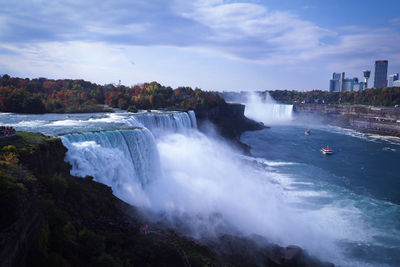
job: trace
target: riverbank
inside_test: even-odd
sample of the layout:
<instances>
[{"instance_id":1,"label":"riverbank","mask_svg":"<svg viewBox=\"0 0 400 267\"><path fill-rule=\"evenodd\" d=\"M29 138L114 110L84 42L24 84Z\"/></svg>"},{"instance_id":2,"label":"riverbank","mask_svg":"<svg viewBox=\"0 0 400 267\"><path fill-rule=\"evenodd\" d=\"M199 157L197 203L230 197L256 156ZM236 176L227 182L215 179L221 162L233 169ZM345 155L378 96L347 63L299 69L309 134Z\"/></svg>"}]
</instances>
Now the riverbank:
<instances>
[{"instance_id":1,"label":"riverbank","mask_svg":"<svg viewBox=\"0 0 400 267\"><path fill-rule=\"evenodd\" d=\"M316 117L324 122L342 127L351 129L362 132L382 135L395 136L400 137L400 107L381 107L357 105L345 105L323 104L294 104L293 109L298 118L306 118L311 116Z\"/></svg>"}]
</instances>

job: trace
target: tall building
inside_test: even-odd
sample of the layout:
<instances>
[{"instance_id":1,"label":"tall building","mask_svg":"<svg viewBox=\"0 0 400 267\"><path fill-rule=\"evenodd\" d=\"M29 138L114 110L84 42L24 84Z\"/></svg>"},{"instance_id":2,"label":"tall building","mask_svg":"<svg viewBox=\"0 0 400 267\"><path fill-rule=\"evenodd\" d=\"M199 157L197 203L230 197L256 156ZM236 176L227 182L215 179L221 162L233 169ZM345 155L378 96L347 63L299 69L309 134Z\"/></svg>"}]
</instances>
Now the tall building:
<instances>
[{"instance_id":1,"label":"tall building","mask_svg":"<svg viewBox=\"0 0 400 267\"><path fill-rule=\"evenodd\" d=\"M330 81L330 85L329 90L331 92L338 92L342 91L343 83L345 74L344 72L340 73L338 73L334 72Z\"/></svg>"},{"instance_id":2,"label":"tall building","mask_svg":"<svg viewBox=\"0 0 400 267\"><path fill-rule=\"evenodd\" d=\"M375 62L375 68L374 87L377 88L382 88L387 87L387 81L388 61L386 60L380 60Z\"/></svg>"},{"instance_id":3,"label":"tall building","mask_svg":"<svg viewBox=\"0 0 400 267\"><path fill-rule=\"evenodd\" d=\"M390 75L389 76L388 83L388 87L392 87L396 84L393 83L398 80L399 80L399 73L394 74Z\"/></svg>"}]
</instances>

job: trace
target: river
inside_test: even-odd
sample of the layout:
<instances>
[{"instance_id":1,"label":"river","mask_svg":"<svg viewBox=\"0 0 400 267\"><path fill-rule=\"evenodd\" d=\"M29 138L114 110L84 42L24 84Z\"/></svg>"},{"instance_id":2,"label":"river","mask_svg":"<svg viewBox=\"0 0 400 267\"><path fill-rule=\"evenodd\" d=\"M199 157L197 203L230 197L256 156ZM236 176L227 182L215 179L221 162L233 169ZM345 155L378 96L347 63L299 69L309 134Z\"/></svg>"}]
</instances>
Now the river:
<instances>
[{"instance_id":1,"label":"river","mask_svg":"<svg viewBox=\"0 0 400 267\"><path fill-rule=\"evenodd\" d=\"M197 123L193 112L146 112L134 115L129 113L63 114L24 115L6 113L0 114L0 124L14 126L17 130L32 131L60 137L68 150L65 160L72 165L71 173L81 177L91 175L98 181L111 186L115 195L133 205L156 216L155 221L161 217L176 228L175 220L186 221L185 234L197 238L232 232L250 236L255 233L264 236L273 242L284 246L294 244L303 247L312 255L342 266L396 266L400 261L400 221L399 172L400 144L397 140L365 135L339 128L315 124L297 122L289 106L267 107L269 117L277 115L269 129L244 133L240 140L252 146L252 157L242 155L221 138L202 133L197 130ZM320 148L328 144L336 151L332 156L322 155ZM311 135L303 135L306 128L311 129Z\"/></svg>"}]
</instances>

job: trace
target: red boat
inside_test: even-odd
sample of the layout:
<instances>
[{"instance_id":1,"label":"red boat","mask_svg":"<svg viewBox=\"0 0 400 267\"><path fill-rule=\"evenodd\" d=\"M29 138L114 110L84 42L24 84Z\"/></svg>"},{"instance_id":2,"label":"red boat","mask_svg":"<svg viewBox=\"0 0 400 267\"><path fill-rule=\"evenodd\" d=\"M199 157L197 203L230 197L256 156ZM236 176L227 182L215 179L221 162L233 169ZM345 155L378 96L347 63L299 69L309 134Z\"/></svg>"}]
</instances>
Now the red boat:
<instances>
[{"instance_id":1,"label":"red boat","mask_svg":"<svg viewBox=\"0 0 400 267\"><path fill-rule=\"evenodd\" d=\"M307 129L305 132L305 135L310 135L310 130Z\"/></svg>"},{"instance_id":2,"label":"red boat","mask_svg":"<svg viewBox=\"0 0 400 267\"><path fill-rule=\"evenodd\" d=\"M332 148L329 148L329 146L325 146L327 147L321 149L322 153L326 155L330 155L334 153L333 152Z\"/></svg>"}]
</instances>

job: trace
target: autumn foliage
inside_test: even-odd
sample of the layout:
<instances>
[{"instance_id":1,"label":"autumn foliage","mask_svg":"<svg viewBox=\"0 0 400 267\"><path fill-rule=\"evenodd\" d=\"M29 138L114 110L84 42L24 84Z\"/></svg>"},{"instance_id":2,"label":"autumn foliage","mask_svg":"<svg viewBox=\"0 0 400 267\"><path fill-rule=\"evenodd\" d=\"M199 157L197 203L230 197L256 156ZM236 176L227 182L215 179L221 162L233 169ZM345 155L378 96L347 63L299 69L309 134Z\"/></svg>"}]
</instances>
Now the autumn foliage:
<instances>
[{"instance_id":1,"label":"autumn foliage","mask_svg":"<svg viewBox=\"0 0 400 267\"><path fill-rule=\"evenodd\" d=\"M106 85L100 85L82 80L72 80L68 79L60 80L52 80L44 78L30 79L14 78L4 74L0 79L0 112L7 112L34 113L41 113L48 112L52 113L81 112L94 112L105 111L104 104L116 108L135 110L140 109L174 108L189 109L199 109L212 107L218 105L225 104L225 101L217 94L213 92L206 92L197 88L193 90L191 87L180 87L176 89L163 86L156 82L146 83L129 87L124 86Z\"/></svg>"}]
</instances>

